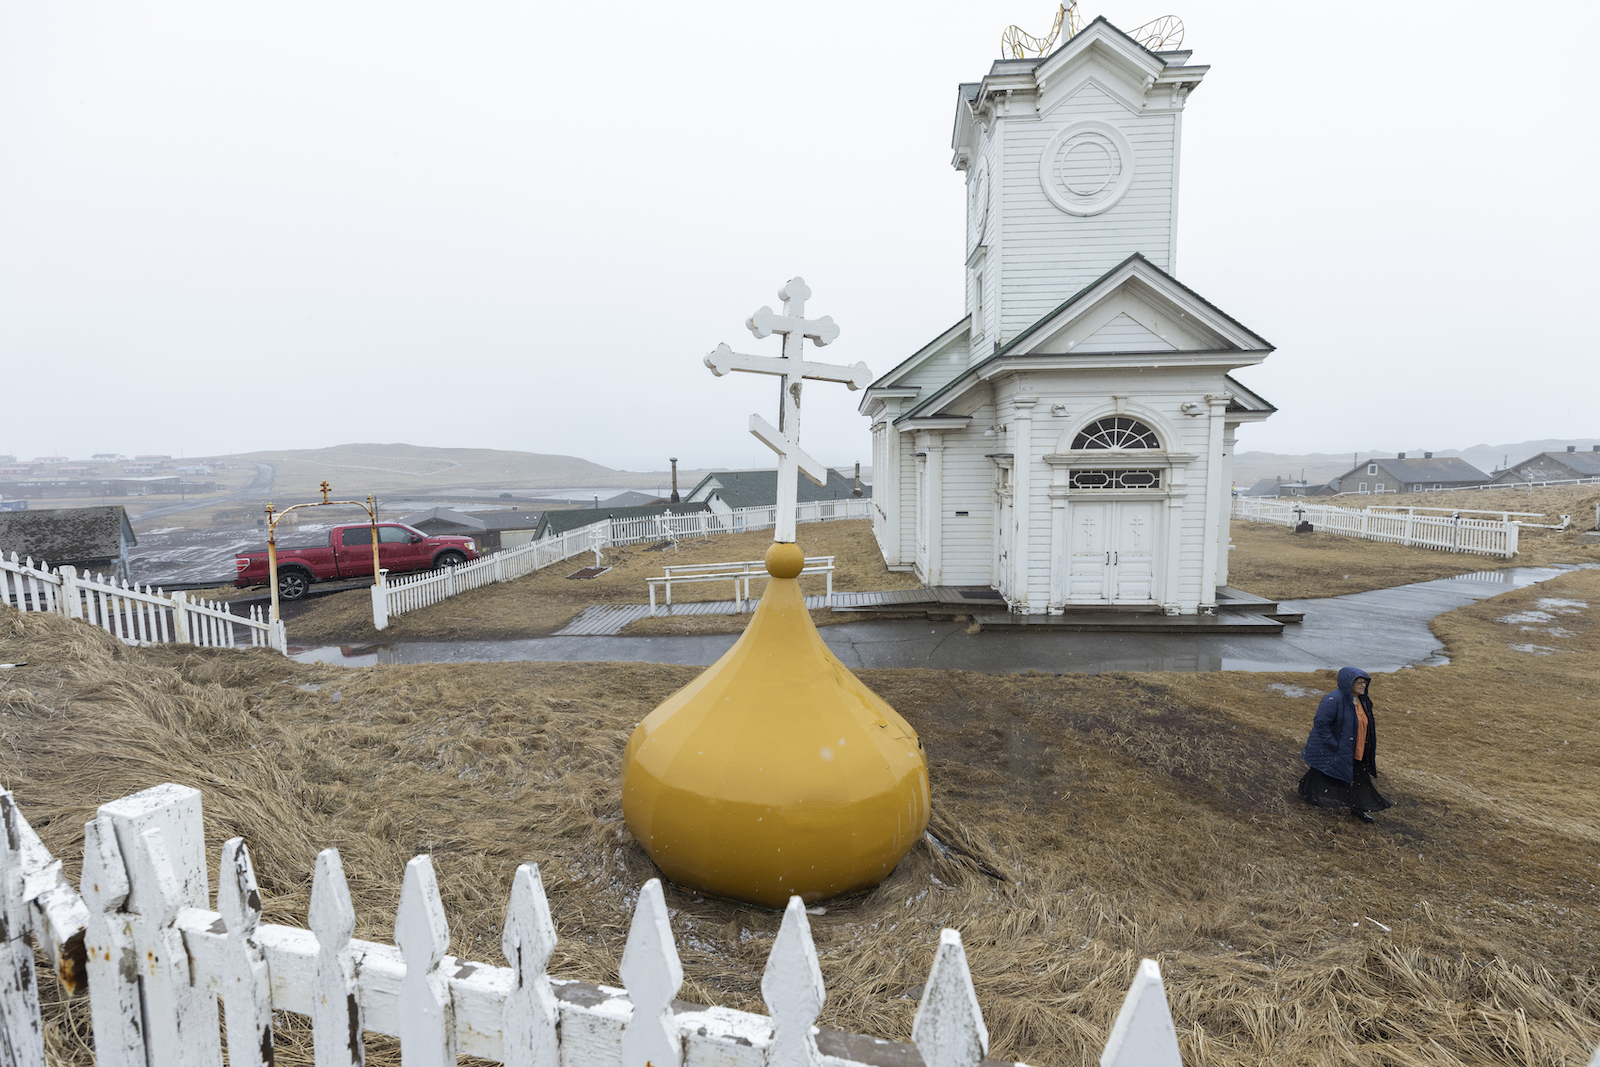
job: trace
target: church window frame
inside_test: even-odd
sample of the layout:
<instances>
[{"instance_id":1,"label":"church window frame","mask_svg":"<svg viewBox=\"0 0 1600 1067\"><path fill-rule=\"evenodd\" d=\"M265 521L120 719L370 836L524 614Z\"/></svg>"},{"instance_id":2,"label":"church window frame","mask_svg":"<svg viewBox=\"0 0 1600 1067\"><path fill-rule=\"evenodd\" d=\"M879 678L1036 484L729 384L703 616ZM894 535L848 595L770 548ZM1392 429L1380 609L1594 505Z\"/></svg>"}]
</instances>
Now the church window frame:
<instances>
[{"instance_id":1,"label":"church window frame","mask_svg":"<svg viewBox=\"0 0 1600 1067\"><path fill-rule=\"evenodd\" d=\"M1138 419L1124 415L1113 415L1100 418L1080 429L1073 439L1072 451L1109 450L1119 451L1147 449L1160 450L1162 446L1159 437L1154 429Z\"/></svg>"}]
</instances>

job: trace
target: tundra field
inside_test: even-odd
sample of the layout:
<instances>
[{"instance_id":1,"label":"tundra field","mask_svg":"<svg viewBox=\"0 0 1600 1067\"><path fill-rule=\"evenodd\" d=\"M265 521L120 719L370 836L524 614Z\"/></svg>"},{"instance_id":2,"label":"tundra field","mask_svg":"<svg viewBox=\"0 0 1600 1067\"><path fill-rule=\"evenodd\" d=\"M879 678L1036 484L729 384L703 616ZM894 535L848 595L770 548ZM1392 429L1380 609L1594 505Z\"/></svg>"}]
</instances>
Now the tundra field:
<instances>
[{"instance_id":1,"label":"tundra field","mask_svg":"<svg viewBox=\"0 0 1600 1067\"><path fill-rule=\"evenodd\" d=\"M962 930L995 1058L1044 1065L1094 1063L1140 957L1159 960L1187 1064L1584 1064L1600 1040L1600 824L1600 740L1592 729L1600 688L1600 569L1583 569L1442 615L1433 623L1451 663L1375 677L1381 789L1397 804L1373 826L1303 806L1294 792L1307 725L1332 672L993 676L934 669L859 672L920 731L931 757L934 837L918 845L883 885L811 919L829 995L820 1024L905 1040L941 926ZM637 889L654 868L623 827L616 778L632 726L698 669L648 664L464 664L351 668L296 664L269 652L124 647L85 625L0 608L0 658L32 664L0 673L0 776L76 882L84 822L100 803L170 779L203 791L209 853L241 834L254 853L268 921L303 925L316 851L339 846L358 911L357 936L390 942L404 861L431 851L459 957L499 963L499 927L516 864L539 862L559 937L551 973L613 984ZM779 914L667 888L686 977L683 999L760 1011L759 980ZM1359 572L1381 546L1235 524L1234 584L1270 596ZM48 994L51 1062L89 1064L88 1009ZM1399 580L1487 568L1487 559L1394 548L1413 564ZM1581 535L1527 533L1527 554L1579 563L1597 554ZM290 1018L280 1030L279 1063L310 1063L309 1032ZM462 615L474 599L515 581L417 613ZM395 1046L374 1039L369 1063L398 1064Z\"/></svg>"}]
</instances>

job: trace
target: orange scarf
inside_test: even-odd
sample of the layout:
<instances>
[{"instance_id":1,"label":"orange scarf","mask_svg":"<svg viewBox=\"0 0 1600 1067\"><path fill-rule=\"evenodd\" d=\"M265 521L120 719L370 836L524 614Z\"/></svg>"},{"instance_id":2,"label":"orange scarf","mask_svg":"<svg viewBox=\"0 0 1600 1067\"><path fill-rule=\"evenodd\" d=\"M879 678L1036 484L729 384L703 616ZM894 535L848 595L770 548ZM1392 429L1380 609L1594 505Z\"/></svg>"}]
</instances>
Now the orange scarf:
<instances>
[{"instance_id":1,"label":"orange scarf","mask_svg":"<svg viewBox=\"0 0 1600 1067\"><path fill-rule=\"evenodd\" d=\"M1360 698L1353 696L1357 718L1356 746L1354 756L1354 763L1360 765L1365 752L1369 718Z\"/></svg>"}]
</instances>

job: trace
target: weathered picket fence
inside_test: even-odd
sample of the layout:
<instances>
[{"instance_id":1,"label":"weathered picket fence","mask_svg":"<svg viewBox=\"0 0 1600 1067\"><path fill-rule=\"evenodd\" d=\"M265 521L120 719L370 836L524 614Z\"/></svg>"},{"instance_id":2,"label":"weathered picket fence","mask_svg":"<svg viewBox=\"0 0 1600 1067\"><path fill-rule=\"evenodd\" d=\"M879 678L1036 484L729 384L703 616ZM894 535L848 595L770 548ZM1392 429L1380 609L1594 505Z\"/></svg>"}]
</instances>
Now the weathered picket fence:
<instances>
[{"instance_id":1,"label":"weathered picket fence","mask_svg":"<svg viewBox=\"0 0 1600 1067\"><path fill-rule=\"evenodd\" d=\"M405 868L392 946L353 939L355 913L337 849L323 850L315 863L307 929L261 923L262 901L247 846L237 837L222 845L216 909L211 911L199 792L170 782L101 806L86 827L81 897L72 890L7 791L0 791L6 837L0 842L5 964L0 987L0 1054L15 1067L45 1067L31 934L71 993L88 993L98 1067L221 1067L220 997L231 1067L272 1064L274 1010L310 1016L316 1067L356 1067L364 1062L366 1032L397 1036L405 1067L447 1067L462 1053L521 1067L856 1067L1003 1067L987 1059L988 1038L958 931L943 930L913 1024L913 1046L813 1027L827 994L802 902L791 897L761 981L768 1016L677 1001L683 975L660 882L641 887L619 969L626 989L552 978L545 972L557 938L535 863L515 872L501 942L508 968L448 956L448 928L430 856L417 856ZM1157 966L1146 959L1133 980L1100 1061L1103 1067L1181 1067L1176 1035Z\"/></svg>"},{"instance_id":2,"label":"weathered picket fence","mask_svg":"<svg viewBox=\"0 0 1600 1067\"><path fill-rule=\"evenodd\" d=\"M586 526L483 557L470 563L393 580L383 573L372 588L374 627L382 631L394 616L426 607L461 592L520 576L591 550L598 554L607 547L709 536L716 534L773 528L776 523L776 507L762 506L724 512L700 512L600 519ZM839 500L805 502L796 506L797 523L869 518L871 501L860 497Z\"/></svg>"},{"instance_id":3,"label":"weathered picket fence","mask_svg":"<svg viewBox=\"0 0 1600 1067\"><path fill-rule=\"evenodd\" d=\"M242 641L250 647L268 647L286 653L287 643L282 623L269 623L259 606L251 606L245 615L232 614L224 603L193 599L182 591L171 593L100 575L78 575L74 566L56 568L11 554L9 561L0 552L0 601L26 612L48 612L96 625L126 644L140 646L182 642L202 647L236 647Z\"/></svg>"},{"instance_id":4,"label":"weathered picket fence","mask_svg":"<svg viewBox=\"0 0 1600 1067\"><path fill-rule=\"evenodd\" d=\"M511 549L484 556L471 562L395 579L389 578L386 570L381 572L371 591L375 629L384 630L393 616L426 607L462 592L494 583L507 581L588 551L595 552L597 561L606 542L602 523L569 532L560 536L529 542Z\"/></svg>"},{"instance_id":5,"label":"weathered picket fence","mask_svg":"<svg viewBox=\"0 0 1600 1067\"><path fill-rule=\"evenodd\" d=\"M1518 553L1518 526L1514 521L1462 518L1458 516L1417 514L1415 509L1351 509L1293 500L1234 497L1233 517L1291 527L1302 521L1311 523L1320 532L1445 551L1511 558Z\"/></svg>"}]
</instances>

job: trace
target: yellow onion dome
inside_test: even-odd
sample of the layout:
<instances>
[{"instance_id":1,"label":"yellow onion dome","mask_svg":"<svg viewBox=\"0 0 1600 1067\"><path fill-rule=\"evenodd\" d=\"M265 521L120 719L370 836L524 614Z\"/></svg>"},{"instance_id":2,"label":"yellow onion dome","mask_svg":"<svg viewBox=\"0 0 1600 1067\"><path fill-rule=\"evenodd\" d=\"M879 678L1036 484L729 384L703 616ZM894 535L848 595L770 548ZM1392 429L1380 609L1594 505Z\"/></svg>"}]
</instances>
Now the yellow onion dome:
<instances>
[{"instance_id":1,"label":"yellow onion dome","mask_svg":"<svg viewBox=\"0 0 1600 1067\"><path fill-rule=\"evenodd\" d=\"M920 740L909 724L838 661L824 643L806 608L797 580L805 561L798 545L777 542L765 557L771 581L743 635L723 657L654 710L634 731L624 753L622 787L626 824L667 878L680 885L777 909L793 894L811 901L869 888L884 879L925 830L930 816L927 762Z\"/></svg>"}]
</instances>

